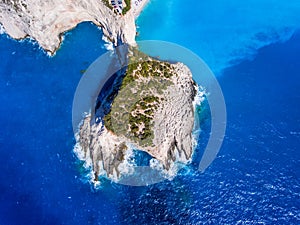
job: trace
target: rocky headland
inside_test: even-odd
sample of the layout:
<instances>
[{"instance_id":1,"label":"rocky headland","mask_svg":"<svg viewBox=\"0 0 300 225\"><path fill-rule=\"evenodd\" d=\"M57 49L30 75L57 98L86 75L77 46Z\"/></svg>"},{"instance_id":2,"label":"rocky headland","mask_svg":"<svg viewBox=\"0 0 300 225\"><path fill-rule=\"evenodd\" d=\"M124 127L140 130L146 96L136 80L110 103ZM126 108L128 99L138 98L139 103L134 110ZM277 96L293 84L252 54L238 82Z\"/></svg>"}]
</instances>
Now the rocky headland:
<instances>
[{"instance_id":1,"label":"rocky headland","mask_svg":"<svg viewBox=\"0 0 300 225\"><path fill-rule=\"evenodd\" d=\"M176 162L186 164L191 158L195 141L192 135L195 118L195 98L198 88L192 78L191 71L182 63L172 63L159 60L148 56L135 49L136 44L135 40L136 32L135 20L148 0L131 1L123 0L121 5L116 6L116 1L102 0L48 0L44 1L32 0L1 0L0 5L0 24L8 35L16 39L21 39L29 37L37 41L40 46L49 53L53 55L60 46L65 32L73 28L78 24L85 21L90 21L102 28L105 37L116 46L124 44L128 46L126 51L118 53L119 61L123 66L129 64L123 73L120 85L110 105L110 110L101 117L96 114L90 114L83 118L77 133L75 151L79 159L83 160L86 166L92 169L93 182L97 182L99 175L104 175L114 180L118 180L123 175L128 174L126 153L134 149L146 152L155 159L164 171L169 171L173 169Z\"/></svg>"},{"instance_id":2,"label":"rocky headland","mask_svg":"<svg viewBox=\"0 0 300 225\"><path fill-rule=\"evenodd\" d=\"M125 43L131 45L135 45L136 28L135 23L135 19L142 9L142 5L147 1L144 0L138 5L133 4L130 10L123 15L115 12L110 5L109 0L48 0L44 1L34 0L2 0L0 3L0 22L8 35L15 39L21 39L29 37L37 41L42 48L53 55L59 47L63 39L63 34L67 31L72 29L82 22L89 21L102 28L104 35L116 46Z\"/></svg>"}]
</instances>

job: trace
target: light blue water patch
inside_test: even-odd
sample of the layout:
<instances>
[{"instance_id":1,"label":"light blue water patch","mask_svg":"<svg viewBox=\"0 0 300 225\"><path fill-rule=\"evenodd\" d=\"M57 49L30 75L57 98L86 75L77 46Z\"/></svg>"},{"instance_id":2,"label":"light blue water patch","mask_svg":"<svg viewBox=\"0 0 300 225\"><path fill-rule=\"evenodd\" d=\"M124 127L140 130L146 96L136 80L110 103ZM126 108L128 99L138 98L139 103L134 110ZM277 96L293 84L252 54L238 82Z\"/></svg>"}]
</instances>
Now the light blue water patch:
<instances>
[{"instance_id":1,"label":"light blue water patch","mask_svg":"<svg viewBox=\"0 0 300 225\"><path fill-rule=\"evenodd\" d=\"M208 65L212 68L214 72L219 72L230 65L235 64L242 59L251 58L256 52L256 50L271 43L288 40L291 36L295 29L300 27L300 1L296 0L285 1L271 0L250 0L246 1L228 0L195 1L191 0L182 1L178 0L152 0L140 16L137 22L139 27L139 35L138 40L162 40L174 42L182 45L192 50L205 60Z\"/></svg>"}]
</instances>

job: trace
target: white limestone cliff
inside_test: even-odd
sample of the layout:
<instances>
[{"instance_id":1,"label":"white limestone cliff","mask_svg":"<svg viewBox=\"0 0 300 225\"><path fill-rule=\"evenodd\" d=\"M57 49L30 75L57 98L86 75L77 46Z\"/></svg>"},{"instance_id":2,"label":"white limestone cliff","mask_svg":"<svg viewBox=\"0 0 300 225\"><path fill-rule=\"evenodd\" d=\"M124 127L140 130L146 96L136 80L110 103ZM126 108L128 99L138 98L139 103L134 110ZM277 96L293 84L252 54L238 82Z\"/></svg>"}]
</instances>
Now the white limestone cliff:
<instances>
[{"instance_id":1,"label":"white limestone cliff","mask_svg":"<svg viewBox=\"0 0 300 225\"><path fill-rule=\"evenodd\" d=\"M63 33L75 27L80 23L86 21L90 21L102 28L104 34L115 46L119 44L124 43L131 45L135 45L136 28L135 21L136 10L132 9L123 16L115 13L107 7L104 4L101 0L47 0L43 1L37 0L2 0L0 3L0 22L8 35L15 39L22 39L27 37L34 38L42 48L51 54L54 54L59 47L63 39Z\"/></svg>"}]
</instances>

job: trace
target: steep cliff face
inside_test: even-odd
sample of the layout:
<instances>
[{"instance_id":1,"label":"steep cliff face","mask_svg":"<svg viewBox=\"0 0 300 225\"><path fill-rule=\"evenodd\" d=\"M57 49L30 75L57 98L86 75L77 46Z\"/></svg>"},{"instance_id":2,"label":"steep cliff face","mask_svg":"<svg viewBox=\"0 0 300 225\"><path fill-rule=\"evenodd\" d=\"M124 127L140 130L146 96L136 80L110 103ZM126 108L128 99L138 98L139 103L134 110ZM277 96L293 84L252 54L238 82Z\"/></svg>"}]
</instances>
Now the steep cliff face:
<instances>
[{"instance_id":1,"label":"steep cliff face","mask_svg":"<svg viewBox=\"0 0 300 225\"><path fill-rule=\"evenodd\" d=\"M129 11L125 16L118 15L108 8L104 4L101 0L69 0L65 1L59 0L47 0L43 1L37 0L4 0L0 2L0 24L2 24L7 34L16 39L21 39L26 37L30 37L36 40L42 48L52 54L58 49L63 37L63 33L73 28L78 24L85 21L90 21L102 28L105 36L116 45L123 43L135 45L135 39L136 31L134 14Z\"/></svg>"},{"instance_id":2,"label":"steep cliff face","mask_svg":"<svg viewBox=\"0 0 300 225\"><path fill-rule=\"evenodd\" d=\"M109 177L115 180L128 172L124 167L127 151L134 149L146 152L159 162L165 171L172 169L175 162L186 164L191 158L194 146L194 142L192 132L194 125L194 106L193 102L197 92L197 87L192 78L192 75L189 69L181 63L173 64L156 60L149 57L147 61L133 63L128 66L125 76L122 81L121 86L111 105L110 112L103 116L100 123L95 123L96 118L89 115L84 119L79 131L77 138L78 143L76 148L77 154L81 159L87 162L89 166L93 169L95 182L100 174L105 174Z\"/></svg>"}]
</instances>

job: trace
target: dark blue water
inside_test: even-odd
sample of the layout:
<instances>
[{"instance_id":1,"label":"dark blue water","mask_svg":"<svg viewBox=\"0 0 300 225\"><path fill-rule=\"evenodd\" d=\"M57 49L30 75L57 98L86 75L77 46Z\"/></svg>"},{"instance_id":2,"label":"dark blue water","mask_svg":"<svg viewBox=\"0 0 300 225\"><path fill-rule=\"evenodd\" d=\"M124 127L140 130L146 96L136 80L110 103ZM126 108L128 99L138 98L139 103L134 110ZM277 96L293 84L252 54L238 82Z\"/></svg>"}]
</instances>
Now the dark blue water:
<instances>
[{"instance_id":1,"label":"dark blue water","mask_svg":"<svg viewBox=\"0 0 300 225\"><path fill-rule=\"evenodd\" d=\"M218 78L223 90L228 110L228 125L225 141L218 157L204 174L198 172L196 163L184 169L176 179L147 187L130 187L107 183L99 190L94 190L84 177L82 167L73 154L74 137L72 132L71 111L73 95L83 70L104 51L103 42L99 39L101 32L92 25L85 23L69 33L62 47L54 58L49 58L35 45L27 42L19 43L0 35L0 128L0 224L73 224L225 224L295 224L300 224L300 156L299 152L300 130L300 92L300 33L296 34L287 42L274 44L260 49L253 61L245 61L236 66L229 68Z\"/></svg>"},{"instance_id":2,"label":"dark blue water","mask_svg":"<svg viewBox=\"0 0 300 225\"><path fill-rule=\"evenodd\" d=\"M77 162L73 154L73 148L74 142L71 119L71 110L74 92L81 76L80 71L85 69L104 51L101 39L101 32L94 26L87 24L83 24L68 34L62 47L54 58L49 58L36 47L26 41L22 43L7 39L3 34L0 38L0 100L1 104L0 111L1 118L0 123L0 163L1 167L0 180L0 224L94 224L96 220L107 224L111 223L110 213L114 208L113 203L105 193L94 193L89 185L83 183L80 173L81 166ZM86 33L90 35L81 35Z\"/></svg>"}]
</instances>

